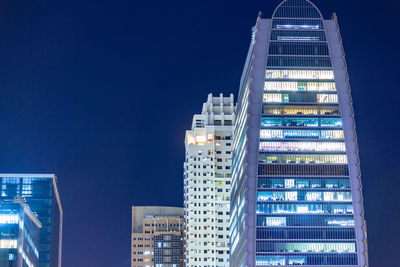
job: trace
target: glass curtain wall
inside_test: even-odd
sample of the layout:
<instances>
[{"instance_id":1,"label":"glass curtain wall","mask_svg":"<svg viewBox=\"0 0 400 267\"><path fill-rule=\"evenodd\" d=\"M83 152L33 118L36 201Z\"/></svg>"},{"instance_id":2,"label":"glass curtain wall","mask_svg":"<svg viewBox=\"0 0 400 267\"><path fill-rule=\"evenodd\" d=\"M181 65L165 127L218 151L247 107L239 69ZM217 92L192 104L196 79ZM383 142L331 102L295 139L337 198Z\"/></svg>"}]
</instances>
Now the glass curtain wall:
<instances>
[{"instance_id":1,"label":"glass curtain wall","mask_svg":"<svg viewBox=\"0 0 400 267\"><path fill-rule=\"evenodd\" d=\"M253 29L252 40L242 75L237 107L237 119L235 127L232 178L230 234L230 262L232 266L291 266L295 265L316 266L368 266L366 227L364 218L360 166L349 82L340 33L335 14L331 20L324 20L318 9L309 0L285 0L276 9L271 19L263 19L260 14Z\"/></svg>"},{"instance_id":2,"label":"glass curtain wall","mask_svg":"<svg viewBox=\"0 0 400 267\"><path fill-rule=\"evenodd\" d=\"M60 225L62 222L62 216L61 203L59 202L58 193L55 182L55 175L6 175L0 174L0 184L1 188L0 193L0 200L2 201L13 200L17 198L22 200L28 204L31 210L37 214L40 222L42 223L42 227L40 231L39 262L39 267L56 267L61 266L59 263L59 254L61 251L60 243L61 231Z\"/></svg>"},{"instance_id":3,"label":"glass curtain wall","mask_svg":"<svg viewBox=\"0 0 400 267\"><path fill-rule=\"evenodd\" d=\"M256 266L295 265L357 265L357 257L352 200L343 127L335 81L323 20L319 11L307 0L286 0L278 7L273 15L265 77L262 118L260 128L259 156L257 189Z\"/></svg>"}]
</instances>

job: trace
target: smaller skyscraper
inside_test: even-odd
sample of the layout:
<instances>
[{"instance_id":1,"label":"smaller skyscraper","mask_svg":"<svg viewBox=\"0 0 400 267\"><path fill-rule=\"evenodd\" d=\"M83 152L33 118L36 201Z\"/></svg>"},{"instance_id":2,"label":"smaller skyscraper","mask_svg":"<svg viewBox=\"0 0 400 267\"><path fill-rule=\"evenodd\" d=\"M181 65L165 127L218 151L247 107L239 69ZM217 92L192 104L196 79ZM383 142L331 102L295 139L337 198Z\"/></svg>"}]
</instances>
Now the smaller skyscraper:
<instances>
[{"instance_id":1,"label":"smaller skyscraper","mask_svg":"<svg viewBox=\"0 0 400 267\"><path fill-rule=\"evenodd\" d=\"M36 215L30 210L29 206L24 203L19 203L19 201L14 201L12 202L0 202L0 266L21 267L35 267L39 266L39 249L40 229L42 226Z\"/></svg>"},{"instance_id":2,"label":"smaller skyscraper","mask_svg":"<svg viewBox=\"0 0 400 267\"><path fill-rule=\"evenodd\" d=\"M131 267L176 267L183 266L183 208L175 207L151 206L132 206L132 226Z\"/></svg>"},{"instance_id":3,"label":"smaller skyscraper","mask_svg":"<svg viewBox=\"0 0 400 267\"><path fill-rule=\"evenodd\" d=\"M184 168L184 195L185 217L185 265L192 267L229 267L229 231L230 205L232 152L233 144L233 128L236 118L236 108L234 102L234 96L225 97L221 94L216 97L209 93L207 101L203 106L201 114L194 114L191 130L186 131L185 146L186 150Z\"/></svg>"}]
</instances>

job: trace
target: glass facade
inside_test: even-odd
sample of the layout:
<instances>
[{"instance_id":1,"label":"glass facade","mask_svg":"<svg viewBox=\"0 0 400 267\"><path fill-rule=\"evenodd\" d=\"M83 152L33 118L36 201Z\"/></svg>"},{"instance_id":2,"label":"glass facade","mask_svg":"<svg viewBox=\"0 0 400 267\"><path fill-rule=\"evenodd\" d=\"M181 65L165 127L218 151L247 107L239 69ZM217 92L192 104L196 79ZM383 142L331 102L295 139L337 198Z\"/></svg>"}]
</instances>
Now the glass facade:
<instances>
[{"instance_id":1,"label":"glass facade","mask_svg":"<svg viewBox=\"0 0 400 267\"><path fill-rule=\"evenodd\" d=\"M368 266L366 235L366 229L363 212L359 163L353 110L343 50L336 18L324 20L316 7L309 0L285 0L276 8L272 19L258 19L253 31L253 39L242 77L238 103L238 117L235 132L231 213L231 262L235 266L289 266L293 265L322 266Z\"/></svg>"},{"instance_id":2,"label":"glass facade","mask_svg":"<svg viewBox=\"0 0 400 267\"><path fill-rule=\"evenodd\" d=\"M13 200L17 198L26 201L32 211L37 214L42 226L40 230L39 259L39 267L57 267L61 266L61 251L62 229L62 210L57 188L55 175L48 175L34 174L30 175L20 174L0 174L0 200L5 201Z\"/></svg>"},{"instance_id":3,"label":"glass facade","mask_svg":"<svg viewBox=\"0 0 400 267\"><path fill-rule=\"evenodd\" d=\"M0 204L0 266L21 267L34 267L38 266L39 260L39 241L41 224L36 216L32 213L27 205L23 203L13 202L2 202Z\"/></svg>"},{"instance_id":4,"label":"glass facade","mask_svg":"<svg viewBox=\"0 0 400 267\"><path fill-rule=\"evenodd\" d=\"M154 235L154 265L157 267L178 267L182 265L182 259L183 251L182 244L183 240L182 236L178 235L170 234L164 233L166 234L160 234Z\"/></svg>"}]
</instances>

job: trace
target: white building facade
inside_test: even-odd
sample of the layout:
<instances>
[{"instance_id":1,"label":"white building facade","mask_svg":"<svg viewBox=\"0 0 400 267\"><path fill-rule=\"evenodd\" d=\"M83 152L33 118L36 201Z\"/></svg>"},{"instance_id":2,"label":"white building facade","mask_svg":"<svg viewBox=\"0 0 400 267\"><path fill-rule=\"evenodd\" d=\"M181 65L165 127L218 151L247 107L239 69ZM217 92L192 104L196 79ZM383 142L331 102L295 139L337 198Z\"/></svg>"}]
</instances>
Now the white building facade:
<instances>
[{"instance_id":1,"label":"white building facade","mask_svg":"<svg viewBox=\"0 0 400 267\"><path fill-rule=\"evenodd\" d=\"M184 167L184 183L185 249L185 266L196 267L224 267L229 266L229 235L231 174L233 138L233 127L235 123L236 111L233 94L228 97L221 95L215 98L209 93L207 102L203 104L202 114L196 114L193 118L192 129L186 132L185 142L186 152Z\"/></svg>"}]
</instances>

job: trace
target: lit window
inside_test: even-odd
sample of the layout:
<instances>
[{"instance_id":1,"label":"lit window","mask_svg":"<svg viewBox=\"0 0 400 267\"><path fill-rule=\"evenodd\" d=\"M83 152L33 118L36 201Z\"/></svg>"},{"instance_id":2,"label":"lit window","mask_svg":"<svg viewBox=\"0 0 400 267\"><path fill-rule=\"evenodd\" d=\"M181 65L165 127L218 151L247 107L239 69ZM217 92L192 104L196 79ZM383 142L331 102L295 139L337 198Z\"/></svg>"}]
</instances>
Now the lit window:
<instances>
[{"instance_id":1,"label":"lit window","mask_svg":"<svg viewBox=\"0 0 400 267\"><path fill-rule=\"evenodd\" d=\"M329 70L266 70L266 78L269 79L302 79L323 80L330 80L334 79L334 75L333 71Z\"/></svg>"},{"instance_id":2,"label":"lit window","mask_svg":"<svg viewBox=\"0 0 400 267\"><path fill-rule=\"evenodd\" d=\"M15 239L0 239L0 248L17 248L17 240Z\"/></svg>"},{"instance_id":3,"label":"lit window","mask_svg":"<svg viewBox=\"0 0 400 267\"><path fill-rule=\"evenodd\" d=\"M335 92L336 90L335 83L333 82L290 82L284 81L286 82L280 81L266 81L264 85L264 90L267 91L316 91L320 92L327 91Z\"/></svg>"},{"instance_id":4,"label":"lit window","mask_svg":"<svg viewBox=\"0 0 400 267\"><path fill-rule=\"evenodd\" d=\"M293 191L295 192L285 192L285 197L287 201L296 201L298 200L298 196L296 195L298 195L297 191Z\"/></svg>"},{"instance_id":5,"label":"lit window","mask_svg":"<svg viewBox=\"0 0 400 267\"><path fill-rule=\"evenodd\" d=\"M306 195L306 200L309 201L322 201L322 193L320 192L307 192Z\"/></svg>"},{"instance_id":6,"label":"lit window","mask_svg":"<svg viewBox=\"0 0 400 267\"><path fill-rule=\"evenodd\" d=\"M294 188L294 179L286 179L285 182L285 188Z\"/></svg>"},{"instance_id":7,"label":"lit window","mask_svg":"<svg viewBox=\"0 0 400 267\"><path fill-rule=\"evenodd\" d=\"M313 30L317 30L319 29L319 25L291 25L285 24L287 25L276 25L276 28L279 29L302 29Z\"/></svg>"},{"instance_id":8,"label":"lit window","mask_svg":"<svg viewBox=\"0 0 400 267\"><path fill-rule=\"evenodd\" d=\"M17 224L19 220L17 214L0 214L0 224Z\"/></svg>"}]
</instances>

